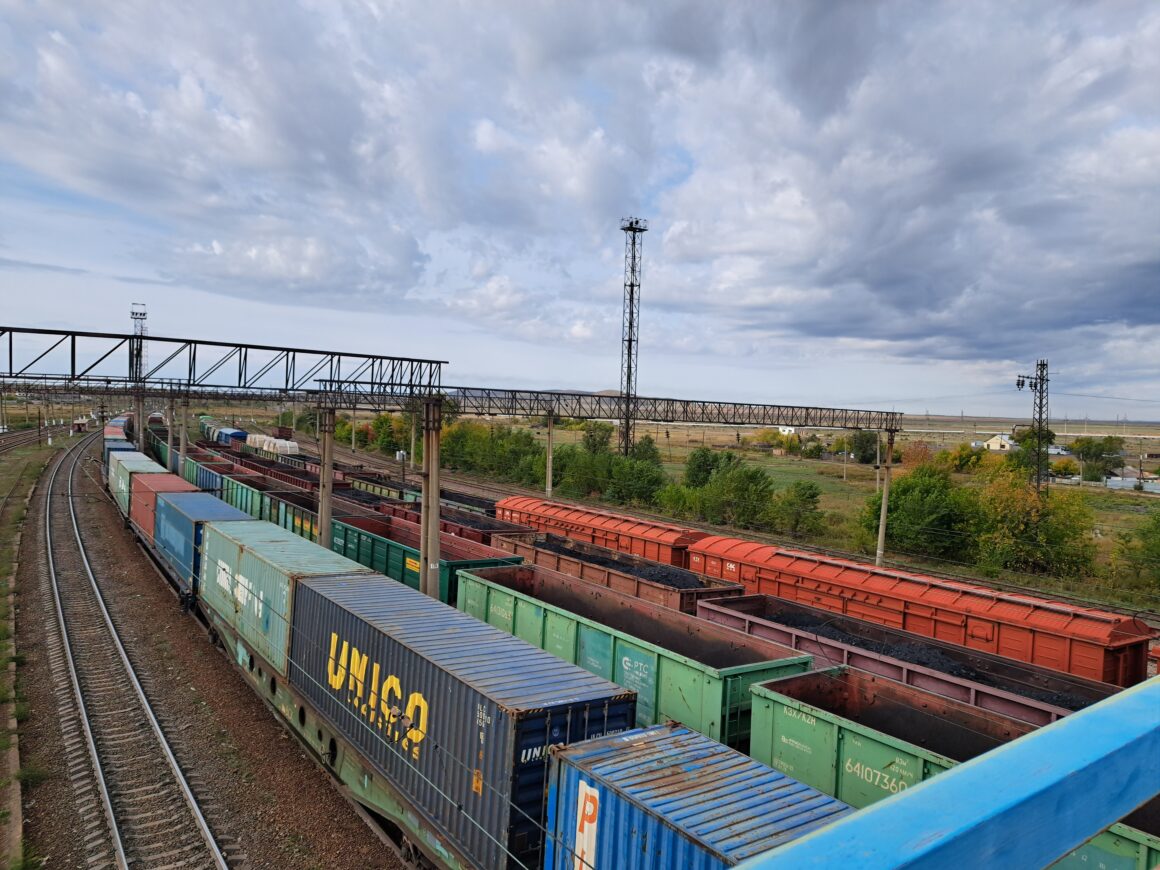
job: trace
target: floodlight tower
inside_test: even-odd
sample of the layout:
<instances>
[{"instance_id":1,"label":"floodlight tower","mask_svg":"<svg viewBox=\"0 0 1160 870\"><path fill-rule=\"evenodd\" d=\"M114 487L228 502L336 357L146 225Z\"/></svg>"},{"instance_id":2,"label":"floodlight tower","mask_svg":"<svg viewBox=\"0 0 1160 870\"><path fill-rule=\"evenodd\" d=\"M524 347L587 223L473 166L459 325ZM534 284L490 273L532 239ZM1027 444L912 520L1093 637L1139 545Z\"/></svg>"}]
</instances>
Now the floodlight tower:
<instances>
[{"instance_id":1,"label":"floodlight tower","mask_svg":"<svg viewBox=\"0 0 1160 870\"><path fill-rule=\"evenodd\" d=\"M1022 390L1026 385L1033 394L1033 422L1036 439L1035 481L1037 491L1044 496L1048 493L1048 468L1046 439L1048 428L1048 360L1042 359L1037 361L1035 375L1018 375L1016 381L1017 389Z\"/></svg>"},{"instance_id":2,"label":"floodlight tower","mask_svg":"<svg viewBox=\"0 0 1160 870\"><path fill-rule=\"evenodd\" d=\"M622 453L627 456L631 453L634 441L633 434L635 414L639 333L639 319L642 241L642 236L648 229L648 223L645 219L629 217L621 220L620 227L625 234L625 264L620 393L622 401L622 415L620 423L620 445Z\"/></svg>"},{"instance_id":3,"label":"floodlight tower","mask_svg":"<svg viewBox=\"0 0 1160 870\"><path fill-rule=\"evenodd\" d=\"M134 337L130 353L130 378L137 382L143 380L145 369L147 363L144 339L148 334L146 305L142 303L131 303L131 317Z\"/></svg>"},{"instance_id":4,"label":"floodlight tower","mask_svg":"<svg viewBox=\"0 0 1160 870\"><path fill-rule=\"evenodd\" d=\"M144 415L144 379L147 366L145 344L147 333L146 319L147 315L145 303L131 303L131 310L130 314L133 326L133 336L129 348L129 362L130 368L129 377L133 381L135 414L134 426L139 449L142 453L146 451L145 438L146 421Z\"/></svg>"}]
</instances>

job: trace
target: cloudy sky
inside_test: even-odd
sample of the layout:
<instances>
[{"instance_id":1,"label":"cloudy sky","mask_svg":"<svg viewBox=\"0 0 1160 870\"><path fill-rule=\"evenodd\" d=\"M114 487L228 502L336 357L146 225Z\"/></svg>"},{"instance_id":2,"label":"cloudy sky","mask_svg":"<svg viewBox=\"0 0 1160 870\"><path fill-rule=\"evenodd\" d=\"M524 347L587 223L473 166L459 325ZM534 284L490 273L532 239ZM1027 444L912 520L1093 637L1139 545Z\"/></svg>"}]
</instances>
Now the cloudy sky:
<instances>
[{"instance_id":1,"label":"cloudy sky","mask_svg":"<svg viewBox=\"0 0 1160 870\"><path fill-rule=\"evenodd\" d=\"M1160 10L1156 2L487 3L413 2L43 2L0 1L0 322L125 331L130 301L146 301L153 333L339 348L450 360L444 382L547 388L614 389L618 379L624 240L617 223L626 214L646 217L639 390L643 394L959 413L1027 413L1031 401L1012 384L1040 356L1052 361L1053 415L1160 418Z\"/></svg>"}]
</instances>

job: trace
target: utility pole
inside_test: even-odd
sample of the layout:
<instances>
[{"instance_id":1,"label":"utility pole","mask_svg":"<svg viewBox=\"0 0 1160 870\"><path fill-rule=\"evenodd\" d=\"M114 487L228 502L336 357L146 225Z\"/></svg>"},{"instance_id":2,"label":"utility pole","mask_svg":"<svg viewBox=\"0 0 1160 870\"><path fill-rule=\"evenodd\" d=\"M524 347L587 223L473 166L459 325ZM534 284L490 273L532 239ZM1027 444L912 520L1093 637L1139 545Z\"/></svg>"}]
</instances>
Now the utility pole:
<instances>
[{"instance_id":1,"label":"utility pole","mask_svg":"<svg viewBox=\"0 0 1160 870\"><path fill-rule=\"evenodd\" d=\"M188 444L187 421L189 414L189 398L188 394L183 394L181 401L181 410L179 436L179 453L176 471L178 475L183 477Z\"/></svg>"},{"instance_id":2,"label":"utility pole","mask_svg":"<svg viewBox=\"0 0 1160 870\"><path fill-rule=\"evenodd\" d=\"M876 492L880 491L881 483L881 430L876 433L876 455L875 466L876 488Z\"/></svg>"},{"instance_id":3,"label":"utility pole","mask_svg":"<svg viewBox=\"0 0 1160 870\"><path fill-rule=\"evenodd\" d=\"M174 447L175 405L175 399L172 392L169 397L168 405L167 436L167 448L166 457L167 471L173 472L177 466L174 454Z\"/></svg>"},{"instance_id":4,"label":"utility pole","mask_svg":"<svg viewBox=\"0 0 1160 870\"><path fill-rule=\"evenodd\" d=\"M887 438L886 457L879 522L878 535L875 565L880 568L884 565L885 543L887 525L888 505L891 477L892 458L895 432L888 429Z\"/></svg>"},{"instance_id":5,"label":"utility pole","mask_svg":"<svg viewBox=\"0 0 1160 870\"><path fill-rule=\"evenodd\" d=\"M439 457L441 436L442 396L434 396L424 399L423 460L421 500L421 546L419 580L421 593L439 599L440 587L439 565L440 561L440 478Z\"/></svg>"},{"instance_id":6,"label":"utility pole","mask_svg":"<svg viewBox=\"0 0 1160 870\"><path fill-rule=\"evenodd\" d=\"M1048 362L1045 358L1037 361L1035 375L1018 375L1016 381L1017 389L1022 390L1026 385L1033 395L1033 425L1036 437L1035 479L1037 492L1043 497L1047 496L1049 475L1047 457L1048 405Z\"/></svg>"},{"instance_id":7,"label":"utility pole","mask_svg":"<svg viewBox=\"0 0 1160 870\"><path fill-rule=\"evenodd\" d=\"M318 502L319 536L318 543L326 549L331 549L332 539L332 500L334 469L334 447L335 409L331 407L320 407L315 411L320 441L320 475Z\"/></svg>"},{"instance_id":8,"label":"utility pole","mask_svg":"<svg viewBox=\"0 0 1160 870\"><path fill-rule=\"evenodd\" d=\"M134 385L134 400L135 416L134 425L138 449L142 453L146 452L146 422L144 414L144 382L146 363L146 349L144 340L148 333L146 324L147 312L144 303L131 303L131 318L133 326L133 336L130 340L129 351L130 378Z\"/></svg>"},{"instance_id":9,"label":"utility pole","mask_svg":"<svg viewBox=\"0 0 1160 870\"><path fill-rule=\"evenodd\" d=\"M549 406L547 410L547 430L545 494L550 498L552 494L553 482L553 430L554 406Z\"/></svg>"},{"instance_id":10,"label":"utility pole","mask_svg":"<svg viewBox=\"0 0 1160 870\"><path fill-rule=\"evenodd\" d=\"M638 361L642 236L648 229L648 222L643 219L630 217L622 220L620 226L625 235L625 263L620 391L622 403L622 411L620 423L620 445L622 454L628 456L632 452L636 405Z\"/></svg>"}]
</instances>

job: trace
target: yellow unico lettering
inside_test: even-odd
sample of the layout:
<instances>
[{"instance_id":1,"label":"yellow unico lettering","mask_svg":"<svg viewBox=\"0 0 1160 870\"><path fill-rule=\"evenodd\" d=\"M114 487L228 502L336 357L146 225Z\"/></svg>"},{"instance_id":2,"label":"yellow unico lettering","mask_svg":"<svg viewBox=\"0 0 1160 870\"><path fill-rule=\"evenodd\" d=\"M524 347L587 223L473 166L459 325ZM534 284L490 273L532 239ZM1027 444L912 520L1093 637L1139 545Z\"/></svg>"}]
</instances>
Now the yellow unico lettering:
<instances>
[{"instance_id":1,"label":"yellow unico lettering","mask_svg":"<svg viewBox=\"0 0 1160 870\"><path fill-rule=\"evenodd\" d=\"M392 697L400 703L402 699L401 686L398 676L390 675L384 681L382 685L380 707L385 727L392 727L399 716L398 704L392 705Z\"/></svg>"},{"instance_id":2,"label":"yellow unico lettering","mask_svg":"<svg viewBox=\"0 0 1160 870\"><path fill-rule=\"evenodd\" d=\"M363 697L365 673L370 659L358 651L357 647L351 646L350 656L348 690L355 694L356 703Z\"/></svg>"},{"instance_id":3,"label":"yellow unico lettering","mask_svg":"<svg viewBox=\"0 0 1160 870\"><path fill-rule=\"evenodd\" d=\"M428 712L428 704L423 695L414 691L408 698L406 710L406 716L411 724L407 732L406 740L410 742L413 759L418 760L419 749L418 745L426 736Z\"/></svg>"},{"instance_id":4,"label":"yellow unico lettering","mask_svg":"<svg viewBox=\"0 0 1160 870\"><path fill-rule=\"evenodd\" d=\"M362 711L364 715L369 715L370 721L374 721L378 699L378 695L380 674L380 663L373 663L371 683L371 692L369 702L366 708Z\"/></svg>"},{"instance_id":5,"label":"yellow unico lettering","mask_svg":"<svg viewBox=\"0 0 1160 870\"><path fill-rule=\"evenodd\" d=\"M328 664L328 679L330 687L335 690L340 690L346 677L346 665L349 646L348 642L343 641L339 661L336 669L336 652L338 640L338 634L332 632L331 637Z\"/></svg>"}]
</instances>

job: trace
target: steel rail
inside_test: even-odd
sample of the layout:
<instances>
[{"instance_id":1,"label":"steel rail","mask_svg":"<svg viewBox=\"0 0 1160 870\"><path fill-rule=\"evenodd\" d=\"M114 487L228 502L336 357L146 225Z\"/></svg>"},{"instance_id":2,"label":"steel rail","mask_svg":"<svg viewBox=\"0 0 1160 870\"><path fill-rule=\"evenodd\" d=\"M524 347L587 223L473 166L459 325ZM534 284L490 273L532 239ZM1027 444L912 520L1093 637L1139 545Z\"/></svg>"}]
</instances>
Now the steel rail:
<instances>
[{"instance_id":1,"label":"steel rail","mask_svg":"<svg viewBox=\"0 0 1160 870\"><path fill-rule=\"evenodd\" d=\"M75 472L82 450L98 433L94 433L67 450L54 467L46 491L44 518L47 558L58 627L60 631L74 696L77 706L115 853L117 867L127 869L129 865L103 765L96 744L88 710L85 703L68 630L53 551L52 522L53 490L59 470L71 459L67 474L67 496L70 520L78 552L105 626L152 731L195 822L200 835L212 856L215 867L225 870L229 866L220 850L152 709L114 625L94 575L77 519L73 486Z\"/></svg>"}]
</instances>

